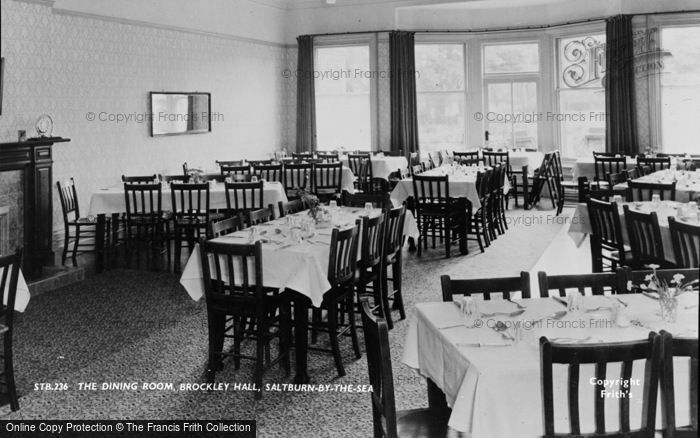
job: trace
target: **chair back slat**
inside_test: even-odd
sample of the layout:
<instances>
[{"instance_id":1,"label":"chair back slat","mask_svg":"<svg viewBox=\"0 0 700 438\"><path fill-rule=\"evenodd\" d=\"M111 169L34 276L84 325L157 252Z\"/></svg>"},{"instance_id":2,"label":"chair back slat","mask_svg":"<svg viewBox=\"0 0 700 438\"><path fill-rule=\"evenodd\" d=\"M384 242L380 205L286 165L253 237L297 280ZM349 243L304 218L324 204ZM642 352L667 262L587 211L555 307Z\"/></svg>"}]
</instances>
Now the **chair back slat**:
<instances>
[{"instance_id":1,"label":"chair back slat","mask_svg":"<svg viewBox=\"0 0 700 438\"><path fill-rule=\"evenodd\" d=\"M241 218L238 216L228 218L210 223L209 230L210 236L213 238L220 237L224 235L232 233L241 229Z\"/></svg>"},{"instance_id":2,"label":"chair back slat","mask_svg":"<svg viewBox=\"0 0 700 438\"><path fill-rule=\"evenodd\" d=\"M255 210L249 210L244 213L244 216L246 221L245 225L248 227L261 224L266 223L274 219L274 206L275 205L271 204L266 208Z\"/></svg>"},{"instance_id":3,"label":"chair back slat","mask_svg":"<svg viewBox=\"0 0 700 438\"><path fill-rule=\"evenodd\" d=\"M209 184L205 183L170 183L171 197L171 204L173 213L176 222L186 220L191 222L196 221L206 224L209 220L209 207L210 199Z\"/></svg>"},{"instance_id":4,"label":"chair back slat","mask_svg":"<svg viewBox=\"0 0 700 438\"><path fill-rule=\"evenodd\" d=\"M626 225L635 266L640 268L647 264L657 264L661 266L668 265L665 258L658 218L656 212L644 213L631 210L628 205L623 205Z\"/></svg>"},{"instance_id":5,"label":"chair back slat","mask_svg":"<svg viewBox=\"0 0 700 438\"><path fill-rule=\"evenodd\" d=\"M330 194L336 193L340 195L342 184L342 170L343 166L342 162L337 162L335 163L317 163L313 164L312 177L312 189L317 195Z\"/></svg>"},{"instance_id":6,"label":"chair back slat","mask_svg":"<svg viewBox=\"0 0 700 438\"><path fill-rule=\"evenodd\" d=\"M262 249L260 241L250 245L242 244L221 243L210 241L200 242L200 251L205 294L209 310L227 311L233 306L262 306L265 293L263 288L262 263Z\"/></svg>"},{"instance_id":7,"label":"chair back slat","mask_svg":"<svg viewBox=\"0 0 700 438\"><path fill-rule=\"evenodd\" d=\"M360 221L358 219L354 227L341 230L333 228L330 249L328 269L328 281L333 285L343 285L353 281L355 276L357 263L357 251L359 236Z\"/></svg>"},{"instance_id":8,"label":"chair back slat","mask_svg":"<svg viewBox=\"0 0 700 438\"><path fill-rule=\"evenodd\" d=\"M121 179L123 183L138 184L152 184L157 181L157 177L154 173L153 175L139 176L128 176L122 175Z\"/></svg>"},{"instance_id":9,"label":"chair back slat","mask_svg":"<svg viewBox=\"0 0 700 438\"><path fill-rule=\"evenodd\" d=\"M80 218L80 212L76 187L74 179L72 177L62 185L59 180L56 183L61 204L64 223L67 225L69 221L74 221Z\"/></svg>"},{"instance_id":10,"label":"chair back slat","mask_svg":"<svg viewBox=\"0 0 700 438\"><path fill-rule=\"evenodd\" d=\"M676 182L666 183L657 183L645 182L637 180L628 181L627 198L627 202L633 202L650 201L655 194L659 196L661 200L668 200L675 201L676 197Z\"/></svg>"},{"instance_id":11,"label":"chair back slat","mask_svg":"<svg viewBox=\"0 0 700 438\"><path fill-rule=\"evenodd\" d=\"M386 225L386 219L388 210L383 210L382 214L376 217L371 218L364 216L361 218L362 224L362 232L360 254L360 269L367 270L375 266L379 266L383 263L384 257Z\"/></svg>"},{"instance_id":12,"label":"chair back slat","mask_svg":"<svg viewBox=\"0 0 700 438\"><path fill-rule=\"evenodd\" d=\"M540 293L540 297L550 297L550 291L557 291L560 297L565 297L568 290L576 289L583 295L602 295L606 293L621 293L618 291L619 285L617 273L597 273L577 275L562 275L548 276L544 271L538 271L538 278Z\"/></svg>"},{"instance_id":13,"label":"chair back slat","mask_svg":"<svg viewBox=\"0 0 700 438\"><path fill-rule=\"evenodd\" d=\"M668 221L674 253L675 265L681 268L696 268L700 267L700 225L696 225L679 221L672 217L668 217Z\"/></svg>"},{"instance_id":14,"label":"chair back slat","mask_svg":"<svg viewBox=\"0 0 700 438\"><path fill-rule=\"evenodd\" d=\"M13 325L15 310L16 295L23 250L18 247L12 255L0 256L0 270L2 274L0 277L0 323L4 325L8 330L4 333L4 344L5 352L11 351L11 345L13 337Z\"/></svg>"},{"instance_id":15,"label":"chair back slat","mask_svg":"<svg viewBox=\"0 0 700 438\"><path fill-rule=\"evenodd\" d=\"M312 164L306 163L285 163L283 174L283 184L288 197L296 197L296 192L301 189L309 189L310 177L312 170Z\"/></svg>"},{"instance_id":16,"label":"chair back slat","mask_svg":"<svg viewBox=\"0 0 700 438\"><path fill-rule=\"evenodd\" d=\"M245 180L246 176L250 174L251 167L250 164L241 164L229 165L220 163L220 167L221 175L228 175L235 179Z\"/></svg>"},{"instance_id":17,"label":"chair back slat","mask_svg":"<svg viewBox=\"0 0 700 438\"><path fill-rule=\"evenodd\" d=\"M285 217L285 216L303 211L306 209L306 205L304 203L300 198L296 200L292 200L287 202L279 201L278 205L280 217Z\"/></svg>"},{"instance_id":18,"label":"chair back slat","mask_svg":"<svg viewBox=\"0 0 700 438\"><path fill-rule=\"evenodd\" d=\"M402 205L401 207L391 209L388 213L387 218L387 225L385 250L387 259L392 259L401 253L404 242L404 226L406 214L406 207Z\"/></svg>"},{"instance_id":19,"label":"chair back slat","mask_svg":"<svg viewBox=\"0 0 700 438\"><path fill-rule=\"evenodd\" d=\"M698 339L684 338L674 338L671 333L662 330L660 334L662 338L663 354L660 386L661 390L663 429L666 437L698 437ZM674 358L685 358L689 361L690 425L682 427L676 426L676 412Z\"/></svg>"},{"instance_id":20,"label":"chair back slat","mask_svg":"<svg viewBox=\"0 0 700 438\"><path fill-rule=\"evenodd\" d=\"M126 211L127 221L136 220L155 222L162 218L162 193L161 184L129 183L124 183L124 187Z\"/></svg>"},{"instance_id":21,"label":"chair back slat","mask_svg":"<svg viewBox=\"0 0 700 438\"><path fill-rule=\"evenodd\" d=\"M347 191L343 191L341 197L341 203L343 206L360 208L364 207L366 203L371 203L374 208L389 209L393 206L388 192L380 193L374 193L370 194L366 193L359 193L351 194Z\"/></svg>"},{"instance_id":22,"label":"chair back slat","mask_svg":"<svg viewBox=\"0 0 700 438\"><path fill-rule=\"evenodd\" d=\"M656 172L660 170L669 169L671 166L671 156L661 157L646 157L638 156L637 159L637 165L640 167L647 167L651 168L651 173Z\"/></svg>"},{"instance_id":23,"label":"chair back slat","mask_svg":"<svg viewBox=\"0 0 700 438\"><path fill-rule=\"evenodd\" d=\"M225 183L225 188L227 208L229 214L234 214L251 210L258 210L263 208L263 181L256 182L241 182Z\"/></svg>"},{"instance_id":24,"label":"chair back slat","mask_svg":"<svg viewBox=\"0 0 700 438\"><path fill-rule=\"evenodd\" d=\"M518 277L485 278L479 279L452 279L447 275L441 276L441 281L443 301L453 301L455 295L473 296L482 295L484 300L490 300L492 294L501 294L503 299L511 299L511 294L520 292L522 298L530 298L530 277L528 272L522 271Z\"/></svg>"},{"instance_id":25,"label":"chair back slat","mask_svg":"<svg viewBox=\"0 0 700 438\"><path fill-rule=\"evenodd\" d=\"M654 437L655 427L658 381L660 373L662 353L661 336L651 331L647 340L639 341L602 344L554 344L545 337L540 338L541 370L541 378L543 393L544 421L544 437L582 437L580 427L579 385L581 365L595 365L595 384L589 389L585 386L586 390L594 391L595 435L588 434L584 436L599 436L625 438L640 437ZM620 363L622 367L620 378L626 380L626 386L631 385L632 367L635 360L644 361L644 384L641 404L642 420L640 428L636 430L630 430L629 423L630 408L629 397L619 397L620 429L616 431L605 431L605 407L607 397L603 396L606 390L604 381L612 379L607 377L608 363ZM556 433L554 426L554 399L553 364L568 365L568 404L570 433ZM623 392L628 395L629 387Z\"/></svg>"},{"instance_id":26,"label":"chair back slat","mask_svg":"<svg viewBox=\"0 0 700 438\"><path fill-rule=\"evenodd\" d=\"M257 175L262 178L268 181L282 182L282 176L283 166L280 164L254 164L252 167L253 174Z\"/></svg>"},{"instance_id":27,"label":"chair back slat","mask_svg":"<svg viewBox=\"0 0 700 438\"><path fill-rule=\"evenodd\" d=\"M615 156L606 156L594 155L595 175L595 181L609 181L609 175L613 173L619 173L626 169L626 158L623 156L619 157Z\"/></svg>"}]
</instances>

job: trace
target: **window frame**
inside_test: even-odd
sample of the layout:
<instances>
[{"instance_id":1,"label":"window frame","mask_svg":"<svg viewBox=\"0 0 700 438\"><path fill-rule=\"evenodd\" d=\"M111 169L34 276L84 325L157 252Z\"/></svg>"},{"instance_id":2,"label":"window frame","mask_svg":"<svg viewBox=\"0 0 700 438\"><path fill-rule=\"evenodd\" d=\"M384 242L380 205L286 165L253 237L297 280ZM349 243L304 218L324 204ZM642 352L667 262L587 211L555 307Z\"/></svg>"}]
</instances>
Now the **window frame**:
<instances>
[{"instance_id":1,"label":"window frame","mask_svg":"<svg viewBox=\"0 0 700 438\"><path fill-rule=\"evenodd\" d=\"M365 34L320 36L314 38L314 67L318 65L317 61L318 49L350 47L364 46L368 47L369 57L369 71L376 73L369 80L370 86L369 90L370 112L370 150L378 150L379 133L379 129L377 79L378 73L377 38L376 33L367 33ZM314 135L318 136L318 126L317 131Z\"/></svg>"}]
</instances>

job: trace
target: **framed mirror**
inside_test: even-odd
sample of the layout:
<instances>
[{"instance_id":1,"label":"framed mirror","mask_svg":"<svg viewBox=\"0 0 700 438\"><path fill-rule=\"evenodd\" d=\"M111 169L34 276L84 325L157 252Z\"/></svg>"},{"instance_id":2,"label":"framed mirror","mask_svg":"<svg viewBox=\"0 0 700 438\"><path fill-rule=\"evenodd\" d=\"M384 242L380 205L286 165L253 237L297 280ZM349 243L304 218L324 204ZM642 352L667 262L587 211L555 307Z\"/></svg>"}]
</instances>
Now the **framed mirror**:
<instances>
[{"instance_id":1,"label":"framed mirror","mask_svg":"<svg viewBox=\"0 0 700 438\"><path fill-rule=\"evenodd\" d=\"M210 93L191 92L150 92L150 105L152 118L151 129L151 136L162 136L192 134L197 134L211 132L211 102Z\"/></svg>"}]
</instances>

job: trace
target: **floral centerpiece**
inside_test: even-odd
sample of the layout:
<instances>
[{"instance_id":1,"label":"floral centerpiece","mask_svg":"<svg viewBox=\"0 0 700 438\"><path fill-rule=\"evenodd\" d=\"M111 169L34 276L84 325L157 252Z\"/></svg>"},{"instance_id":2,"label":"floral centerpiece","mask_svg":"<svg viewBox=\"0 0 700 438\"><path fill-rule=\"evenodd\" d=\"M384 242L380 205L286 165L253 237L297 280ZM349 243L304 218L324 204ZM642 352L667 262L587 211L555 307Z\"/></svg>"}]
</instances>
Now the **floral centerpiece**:
<instances>
[{"instance_id":1,"label":"floral centerpiece","mask_svg":"<svg viewBox=\"0 0 700 438\"><path fill-rule=\"evenodd\" d=\"M187 173L191 181L195 183L201 183L204 179L204 174L203 170L196 168L187 168Z\"/></svg>"},{"instance_id":2,"label":"floral centerpiece","mask_svg":"<svg viewBox=\"0 0 700 438\"><path fill-rule=\"evenodd\" d=\"M321 214L320 202L317 196L310 192L304 189L297 189L297 193L299 197L302 202L308 209L308 213L313 219L317 224L321 219Z\"/></svg>"},{"instance_id":3,"label":"floral centerpiece","mask_svg":"<svg viewBox=\"0 0 700 438\"><path fill-rule=\"evenodd\" d=\"M652 264L647 266L652 269L652 273L645 275L644 283L636 286L629 280L627 284L627 290L639 289L644 293L652 292L658 294L658 298L660 305L662 319L667 322L675 323L677 318L678 297L682 294L693 289L698 280L683 283L685 276L677 272L669 282L659 278L656 271L660 266Z\"/></svg>"}]
</instances>

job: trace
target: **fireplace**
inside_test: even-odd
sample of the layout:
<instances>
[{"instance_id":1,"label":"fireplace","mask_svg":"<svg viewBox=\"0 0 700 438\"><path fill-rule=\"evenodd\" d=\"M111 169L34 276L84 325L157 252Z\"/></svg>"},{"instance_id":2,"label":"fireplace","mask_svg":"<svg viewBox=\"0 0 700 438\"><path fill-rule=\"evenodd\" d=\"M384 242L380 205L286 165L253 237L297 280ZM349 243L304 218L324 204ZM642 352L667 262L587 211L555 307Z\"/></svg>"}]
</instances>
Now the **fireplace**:
<instances>
[{"instance_id":1,"label":"fireplace","mask_svg":"<svg viewBox=\"0 0 700 438\"><path fill-rule=\"evenodd\" d=\"M52 171L52 144L70 140L59 138L43 138L19 143L0 143L0 252L12 252L16 246L22 246L24 250L22 269L26 278L37 278L41 273L42 266L53 265L52 236L53 217L52 192L53 188Z\"/></svg>"}]
</instances>

